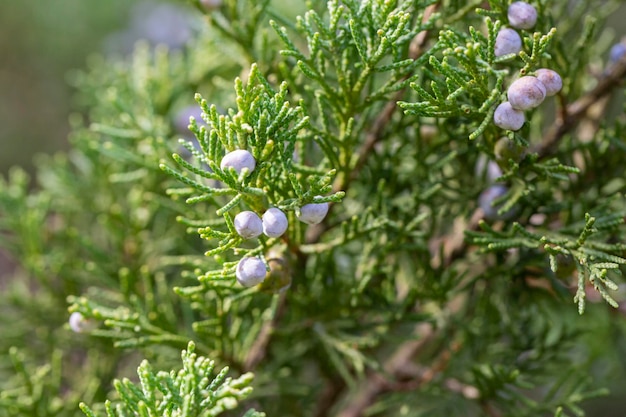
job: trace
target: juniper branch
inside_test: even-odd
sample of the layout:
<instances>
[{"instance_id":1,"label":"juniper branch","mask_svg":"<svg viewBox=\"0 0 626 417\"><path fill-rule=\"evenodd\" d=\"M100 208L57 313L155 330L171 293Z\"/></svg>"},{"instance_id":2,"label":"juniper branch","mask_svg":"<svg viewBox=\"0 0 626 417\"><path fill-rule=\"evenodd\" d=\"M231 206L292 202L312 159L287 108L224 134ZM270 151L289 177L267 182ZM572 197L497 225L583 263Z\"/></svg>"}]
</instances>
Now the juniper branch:
<instances>
[{"instance_id":1,"label":"juniper branch","mask_svg":"<svg viewBox=\"0 0 626 417\"><path fill-rule=\"evenodd\" d=\"M372 124L371 128L367 133L366 137L358 152L358 158L353 169L348 177L342 176L338 176L332 187L333 192L342 191L347 192L351 183L359 177L360 173L374 149L377 143L379 143L383 136L385 128L393 116L398 107L397 103L405 93L406 86L396 92L393 96L387 103L380 114ZM409 46L409 59L416 60L424 53L430 30L423 30L414 37ZM312 243L318 242L321 237L330 226L327 222L323 222L311 228L307 231L306 243ZM422 19L422 24L426 23L437 10L441 3L437 2L427 7L424 12ZM401 81L406 81L411 77L412 73L406 73ZM333 204L330 204L329 211L333 210Z\"/></svg>"},{"instance_id":2,"label":"juniper branch","mask_svg":"<svg viewBox=\"0 0 626 417\"><path fill-rule=\"evenodd\" d=\"M595 88L573 103L565 108L565 115L553 132L542 142L536 150L542 158L551 154L562 137L578 123L580 119L584 118L589 107L609 94L614 86L618 85L626 74L626 60L621 60ZM376 398L389 389L389 380L377 373L372 373L357 397L345 407L339 416L348 417L362 415L368 406L374 403ZM456 260L463 258L469 249L469 244L463 237L463 230L454 230L450 235L435 239L435 246L444 245L444 259L434 258L432 263L448 267ZM414 341L409 341L400 346L390 361L386 363L384 369L387 371L395 369L401 370L411 366L420 349L420 345ZM478 208L473 213L465 226L464 230L477 230L479 222L484 216L482 209ZM496 417L502 415L489 403L481 403L483 410L487 415ZM419 386L429 381L429 377L424 377L413 382ZM398 368L393 366L395 360L400 360ZM429 337L435 339L437 332L433 332ZM399 377L397 373L390 372L391 376Z\"/></svg>"}]
</instances>

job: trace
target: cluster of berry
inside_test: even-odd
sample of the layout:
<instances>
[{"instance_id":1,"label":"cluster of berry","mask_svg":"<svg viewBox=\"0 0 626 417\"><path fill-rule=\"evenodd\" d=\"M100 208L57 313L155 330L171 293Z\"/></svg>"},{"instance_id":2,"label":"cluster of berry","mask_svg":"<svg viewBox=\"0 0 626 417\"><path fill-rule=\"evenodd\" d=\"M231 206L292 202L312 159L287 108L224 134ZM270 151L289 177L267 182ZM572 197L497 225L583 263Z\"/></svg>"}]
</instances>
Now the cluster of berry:
<instances>
[{"instance_id":1,"label":"cluster of berry","mask_svg":"<svg viewBox=\"0 0 626 417\"><path fill-rule=\"evenodd\" d=\"M553 96L562 89L562 80L559 74L550 69L543 68L536 71L534 76L524 76L513 82L507 91L507 96L508 100L498 105L494 113L494 122L498 127L509 130L520 130L525 121L524 111L534 108L541 104L547 96Z\"/></svg>"},{"instance_id":2,"label":"cluster of berry","mask_svg":"<svg viewBox=\"0 0 626 417\"><path fill-rule=\"evenodd\" d=\"M494 112L494 122L496 126L509 130L519 130L525 122L524 111L534 108L541 104L547 96L555 95L562 87L561 75L550 69L543 68L536 71L534 76L524 76L513 82L507 91L508 101L501 103ZM520 0L511 4L508 9L508 19L511 26L518 29L531 29L535 25L537 18L537 10L531 5ZM508 28L503 28L498 33L495 44L495 55L500 56L513 53L518 54L522 48L522 42L520 36L515 30Z\"/></svg>"},{"instance_id":3,"label":"cluster of berry","mask_svg":"<svg viewBox=\"0 0 626 417\"><path fill-rule=\"evenodd\" d=\"M284 212L277 208L271 207L261 217L253 211L243 211L236 215L234 219L235 230L243 239L250 239L258 237L262 233L271 238L277 238L284 234L288 227L288 219ZM240 260L236 269L236 279L242 285L248 287L260 284L265 278L267 274L265 263L259 257L245 257ZM243 172L251 173L256 168L256 162L252 154L246 150L235 150L225 155L222 160L220 166L222 170L233 169L239 174ZM329 203L312 203L301 206L297 219L305 223L311 225L320 223L328 215Z\"/></svg>"},{"instance_id":4,"label":"cluster of berry","mask_svg":"<svg viewBox=\"0 0 626 417\"><path fill-rule=\"evenodd\" d=\"M508 9L507 15L510 26L517 29L532 29L536 23L537 17L537 10L531 5L522 1L518 1L511 4ZM522 39L515 29L508 28L503 28L497 33L494 49L496 57L512 54L518 54L522 49Z\"/></svg>"}]
</instances>

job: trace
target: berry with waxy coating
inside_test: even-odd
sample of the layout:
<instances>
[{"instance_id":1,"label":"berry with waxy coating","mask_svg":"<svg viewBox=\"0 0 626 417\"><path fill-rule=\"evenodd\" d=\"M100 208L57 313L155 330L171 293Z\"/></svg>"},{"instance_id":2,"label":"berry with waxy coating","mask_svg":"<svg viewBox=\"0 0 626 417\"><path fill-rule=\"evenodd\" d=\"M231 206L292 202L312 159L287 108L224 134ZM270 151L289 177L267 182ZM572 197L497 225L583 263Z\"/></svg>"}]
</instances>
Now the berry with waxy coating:
<instances>
[{"instance_id":1,"label":"berry with waxy coating","mask_svg":"<svg viewBox=\"0 0 626 417\"><path fill-rule=\"evenodd\" d=\"M264 213L262 217L262 221L263 233L269 237L275 238L280 236L284 234L287 229L288 225L287 217L284 212L277 208L270 208Z\"/></svg>"},{"instance_id":2,"label":"berry with waxy coating","mask_svg":"<svg viewBox=\"0 0 626 417\"><path fill-rule=\"evenodd\" d=\"M522 49L522 40L519 34L515 30L508 28L501 28L497 35L494 46L494 53L496 57L511 54L518 54Z\"/></svg>"},{"instance_id":3,"label":"berry with waxy coating","mask_svg":"<svg viewBox=\"0 0 626 417\"><path fill-rule=\"evenodd\" d=\"M544 85L546 92L546 96L552 96L559 92L562 88L562 79L558 73L549 69L543 68L536 71L536 78Z\"/></svg>"},{"instance_id":4,"label":"berry with waxy coating","mask_svg":"<svg viewBox=\"0 0 626 417\"><path fill-rule=\"evenodd\" d=\"M536 107L542 103L546 96L546 89L542 82L534 76L523 76L512 83L507 90L507 94L508 100L513 108L519 110L528 110Z\"/></svg>"},{"instance_id":5,"label":"berry with waxy coating","mask_svg":"<svg viewBox=\"0 0 626 417\"><path fill-rule=\"evenodd\" d=\"M328 212L329 208L329 203L311 203L303 206L300 210L300 214L298 217L299 220L310 225L318 224L324 219Z\"/></svg>"},{"instance_id":6,"label":"berry with waxy coating","mask_svg":"<svg viewBox=\"0 0 626 417\"><path fill-rule=\"evenodd\" d=\"M621 60L625 55L626 57L626 43L623 39L621 42L614 44L611 48L609 52L609 61L614 64Z\"/></svg>"},{"instance_id":7,"label":"berry with waxy coating","mask_svg":"<svg viewBox=\"0 0 626 417\"><path fill-rule=\"evenodd\" d=\"M488 183L492 183L502 176L503 174L499 166L496 162L489 160L485 154L481 154L477 160L475 168L475 173L478 178L485 178Z\"/></svg>"},{"instance_id":8,"label":"berry with waxy coating","mask_svg":"<svg viewBox=\"0 0 626 417\"><path fill-rule=\"evenodd\" d=\"M80 312L73 312L70 316L69 321L69 325L72 331L76 333L84 333L93 330L97 327L97 323L94 320L85 318Z\"/></svg>"},{"instance_id":9,"label":"berry with waxy coating","mask_svg":"<svg viewBox=\"0 0 626 417\"><path fill-rule=\"evenodd\" d=\"M263 282L267 273L266 267L262 260L257 257L246 257L241 259L237 265L235 274L238 282L245 287L251 287L259 284Z\"/></svg>"},{"instance_id":10,"label":"berry with waxy coating","mask_svg":"<svg viewBox=\"0 0 626 417\"><path fill-rule=\"evenodd\" d=\"M263 232L263 224L261 220L257 214L251 211L243 211L236 215L234 219L234 225L237 232L241 237L245 239L249 239L257 237Z\"/></svg>"},{"instance_id":11,"label":"berry with waxy coating","mask_svg":"<svg viewBox=\"0 0 626 417\"><path fill-rule=\"evenodd\" d=\"M537 11L534 6L522 1L518 1L511 4L508 9L507 16L511 26L518 29L530 29L535 26L537 19Z\"/></svg>"},{"instance_id":12,"label":"berry with waxy coating","mask_svg":"<svg viewBox=\"0 0 626 417\"><path fill-rule=\"evenodd\" d=\"M249 151L240 149L230 152L224 156L220 164L220 169L225 170L228 168L234 168L238 175L245 169L247 168L249 174L253 172L256 166L256 162L253 156Z\"/></svg>"},{"instance_id":13,"label":"berry with waxy coating","mask_svg":"<svg viewBox=\"0 0 626 417\"><path fill-rule=\"evenodd\" d=\"M481 193L478 200L480 207L483 211L485 218L489 220L502 220L511 218L515 214L515 210L511 209L502 214L498 214L499 209L502 207L502 203L498 204L494 206L494 201L503 196L508 192L508 188L501 184L495 184L490 186Z\"/></svg>"},{"instance_id":14,"label":"berry with waxy coating","mask_svg":"<svg viewBox=\"0 0 626 417\"><path fill-rule=\"evenodd\" d=\"M525 121L525 116L523 112L519 110L514 109L509 102L502 102L496 109L494 113L494 121L495 125L499 127L507 130L511 130L515 131L521 129Z\"/></svg>"}]
</instances>

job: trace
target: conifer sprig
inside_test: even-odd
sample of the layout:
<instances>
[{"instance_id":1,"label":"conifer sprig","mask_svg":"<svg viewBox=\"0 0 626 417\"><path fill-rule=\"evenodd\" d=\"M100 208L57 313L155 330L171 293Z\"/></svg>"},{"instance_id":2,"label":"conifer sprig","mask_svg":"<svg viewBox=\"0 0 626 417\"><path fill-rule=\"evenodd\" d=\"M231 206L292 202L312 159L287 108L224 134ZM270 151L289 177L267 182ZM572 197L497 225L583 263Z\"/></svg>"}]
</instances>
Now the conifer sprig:
<instances>
[{"instance_id":1,"label":"conifer sprig","mask_svg":"<svg viewBox=\"0 0 626 417\"><path fill-rule=\"evenodd\" d=\"M141 417L164 417L169 416L192 417L203 417L216 416L234 408L251 393L252 374L248 373L234 379L226 376L229 370L227 366L214 376L215 361L195 354L195 344L190 342L181 355L183 367L177 371L155 371L147 360L142 361L137 370L139 385L127 379L117 380L113 383L120 399L114 403L110 401L105 402L106 417L136 416ZM99 415L82 402L79 406L87 417L96 417ZM264 414L250 411L246 415L264 416Z\"/></svg>"}]
</instances>

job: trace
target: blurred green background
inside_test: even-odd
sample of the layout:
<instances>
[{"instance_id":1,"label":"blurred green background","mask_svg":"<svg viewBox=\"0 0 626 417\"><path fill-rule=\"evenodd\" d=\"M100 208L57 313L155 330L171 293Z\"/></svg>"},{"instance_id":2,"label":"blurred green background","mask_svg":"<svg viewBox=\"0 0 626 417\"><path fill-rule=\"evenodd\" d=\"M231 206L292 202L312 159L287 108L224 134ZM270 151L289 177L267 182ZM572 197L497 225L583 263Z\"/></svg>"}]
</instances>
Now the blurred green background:
<instances>
[{"instance_id":1,"label":"blurred green background","mask_svg":"<svg viewBox=\"0 0 626 417\"><path fill-rule=\"evenodd\" d=\"M104 39L112 32L122 29L128 22L129 11L134 3L123 0L92 1L74 0L57 0L43 3L38 0L0 1L0 169L4 174L11 165L18 164L32 169L32 154L38 152L49 152L66 147L66 137L69 129L68 118L71 109L72 92L66 79L69 69L83 68L88 55L102 52Z\"/></svg>"}]
</instances>

